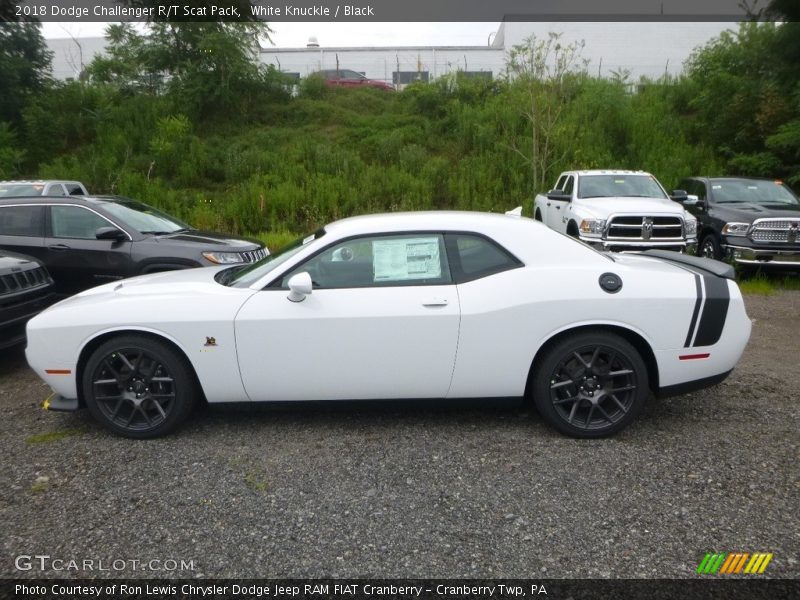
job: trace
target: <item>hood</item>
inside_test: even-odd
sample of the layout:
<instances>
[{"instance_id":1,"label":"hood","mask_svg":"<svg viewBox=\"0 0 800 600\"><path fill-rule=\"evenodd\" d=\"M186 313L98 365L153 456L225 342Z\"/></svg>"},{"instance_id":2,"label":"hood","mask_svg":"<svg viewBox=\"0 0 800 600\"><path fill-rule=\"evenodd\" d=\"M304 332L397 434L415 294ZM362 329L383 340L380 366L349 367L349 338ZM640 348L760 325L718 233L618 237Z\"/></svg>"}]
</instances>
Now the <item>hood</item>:
<instances>
[{"instance_id":1,"label":"hood","mask_svg":"<svg viewBox=\"0 0 800 600\"><path fill-rule=\"evenodd\" d=\"M784 204L772 203L768 204L742 203L729 203L715 204L711 209L717 212L723 213L731 218L739 219L750 222L759 218L783 218L796 219L800 221L800 206Z\"/></svg>"},{"instance_id":2,"label":"hood","mask_svg":"<svg viewBox=\"0 0 800 600\"><path fill-rule=\"evenodd\" d=\"M217 272L231 267L222 266L218 267L205 267L155 273L129 278L93 287L68 298L57 303L52 308L91 304L108 302L116 297L129 298L182 295L186 296L199 295L218 292L222 290L231 289L217 283L214 278Z\"/></svg>"},{"instance_id":3,"label":"hood","mask_svg":"<svg viewBox=\"0 0 800 600\"><path fill-rule=\"evenodd\" d=\"M11 269L27 269L35 266L37 267L41 265L37 260L31 257L3 250L0 250L0 270Z\"/></svg>"},{"instance_id":4,"label":"hood","mask_svg":"<svg viewBox=\"0 0 800 600\"><path fill-rule=\"evenodd\" d=\"M573 203L591 213L593 217L602 219L612 215L644 215L648 216L659 215L672 215L686 218L683 207L674 201L667 199L632 197L605 197L597 198L574 199Z\"/></svg>"},{"instance_id":5,"label":"hood","mask_svg":"<svg viewBox=\"0 0 800 600\"><path fill-rule=\"evenodd\" d=\"M174 233L155 236L153 239L159 243L197 244L199 249L200 245L205 249L237 251L250 251L255 250L264 246L260 241L247 238L235 237L222 233L198 230L189 230Z\"/></svg>"}]
</instances>

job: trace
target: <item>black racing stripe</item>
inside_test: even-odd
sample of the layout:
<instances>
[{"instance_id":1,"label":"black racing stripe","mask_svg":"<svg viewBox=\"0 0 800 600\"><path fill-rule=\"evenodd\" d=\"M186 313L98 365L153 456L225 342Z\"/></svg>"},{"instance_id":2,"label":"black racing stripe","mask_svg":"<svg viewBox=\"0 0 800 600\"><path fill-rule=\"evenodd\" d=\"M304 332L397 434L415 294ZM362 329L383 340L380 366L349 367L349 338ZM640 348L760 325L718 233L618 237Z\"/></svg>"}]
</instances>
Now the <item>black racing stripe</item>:
<instances>
[{"instance_id":1,"label":"black racing stripe","mask_svg":"<svg viewBox=\"0 0 800 600\"><path fill-rule=\"evenodd\" d=\"M730 295L727 280L716 276L704 276L706 298L699 324L694 346L710 346L716 344L720 339L725 323L730 302Z\"/></svg>"},{"instance_id":2,"label":"black racing stripe","mask_svg":"<svg viewBox=\"0 0 800 600\"><path fill-rule=\"evenodd\" d=\"M696 274L694 274L696 286L696 291L697 297L691 320L684 347L689 347L691 343L693 334L695 330L702 301L702 290L700 276Z\"/></svg>"}]
</instances>

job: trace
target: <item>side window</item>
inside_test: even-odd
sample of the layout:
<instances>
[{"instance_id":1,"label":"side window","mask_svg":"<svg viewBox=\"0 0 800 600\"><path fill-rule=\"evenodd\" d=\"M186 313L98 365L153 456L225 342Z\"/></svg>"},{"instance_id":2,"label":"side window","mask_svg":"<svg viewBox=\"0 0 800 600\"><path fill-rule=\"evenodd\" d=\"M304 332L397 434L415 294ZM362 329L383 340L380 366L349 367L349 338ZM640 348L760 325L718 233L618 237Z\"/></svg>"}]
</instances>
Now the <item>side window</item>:
<instances>
[{"instance_id":1,"label":"side window","mask_svg":"<svg viewBox=\"0 0 800 600\"><path fill-rule=\"evenodd\" d=\"M457 284L488 276L521 266L523 264L506 250L494 242L481 236L466 234L447 234L447 243L452 263L453 278Z\"/></svg>"},{"instance_id":2,"label":"side window","mask_svg":"<svg viewBox=\"0 0 800 600\"><path fill-rule=\"evenodd\" d=\"M67 192L68 195L84 195L83 190L81 186L76 184L66 184Z\"/></svg>"},{"instance_id":3,"label":"side window","mask_svg":"<svg viewBox=\"0 0 800 600\"><path fill-rule=\"evenodd\" d=\"M563 191L563 186L565 185L566 177L567 176L560 176L558 180L554 189L561 190Z\"/></svg>"},{"instance_id":4,"label":"side window","mask_svg":"<svg viewBox=\"0 0 800 600\"><path fill-rule=\"evenodd\" d=\"M0 235L17 236L44 237L44 206L7 206L5 207L0 207Z\"/></svg>"},{"instance_id":5,"label":"side window","mask_svg":"<svg viewBox=\"0 0 800 600\"><path fill-rule=\"evenodd\" d=\"M62 184L58 183L53 183L48 186L45 190L44 195L57 196L64 196L65 194L64 188Z\"/></svg>"},{"instance_id":6,"label":"side window","mask_svg":"<svg viewBox=\"0 0 800 600\"><path fill-rule=\"evenodd\" d=\"M573 191L574 185L574 178L573 176L569 176L566 181L565 186L563 190L565 194L567 194L571 195Z\"/></svg>"},{"instance_id":7,"label":"side window","mask_svg":"<svg viewBox=\"0 0 800 600\"><path fill-rule=\"evenodd\" d=\"M312 279L313 287L322 289L408 285L427 285L451 283L442 235L434 233L421 233L409 235L375 236L353 239L338 243L309 259L285 275L281 281L281 287L286 288L289 280L295 273L308 272Z\"/></svg>"},{"instance_id":8,"label":"side window","mask_svg":"<svg viewBox=\"0 0 800 600\"><path fill-rule=\"evenodd\" d=\"M89 210L78 206L51 206L50 211L52 236L58 238L87 239L95 239L95 233L98 228L111 226L110 222Z\"/></svg>"}]
</instances>

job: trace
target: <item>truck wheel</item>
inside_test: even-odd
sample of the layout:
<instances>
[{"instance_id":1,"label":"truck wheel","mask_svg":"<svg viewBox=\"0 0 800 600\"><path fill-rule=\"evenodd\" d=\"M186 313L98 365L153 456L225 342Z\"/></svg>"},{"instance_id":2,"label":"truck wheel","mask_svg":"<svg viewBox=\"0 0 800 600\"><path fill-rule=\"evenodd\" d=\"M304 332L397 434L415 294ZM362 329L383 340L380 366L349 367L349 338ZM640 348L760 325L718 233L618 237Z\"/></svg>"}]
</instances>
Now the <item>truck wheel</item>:
<instances>
[{"instance_id":1,"label":"truck wheel","mask_svg":"<svg viewBox=\"0 0 800 600\"><path fill-rule=\"evenodd\" d=\"M579 238L579 235L578 228L574 221L570 221L567 228L567 235L577 239Z\"/></svg>"},{"instance_id":2,"label":"truck wheel","mask_svg":"<svg viewBox=\"0 0 800 600\"><path fill-rule=\"evenodd\" d=\"M698 247L698 255L707 258L718 260L722 258L722 253L720 245L716 237L712 232L704 236Z\"/></svg>"}]
</instances>

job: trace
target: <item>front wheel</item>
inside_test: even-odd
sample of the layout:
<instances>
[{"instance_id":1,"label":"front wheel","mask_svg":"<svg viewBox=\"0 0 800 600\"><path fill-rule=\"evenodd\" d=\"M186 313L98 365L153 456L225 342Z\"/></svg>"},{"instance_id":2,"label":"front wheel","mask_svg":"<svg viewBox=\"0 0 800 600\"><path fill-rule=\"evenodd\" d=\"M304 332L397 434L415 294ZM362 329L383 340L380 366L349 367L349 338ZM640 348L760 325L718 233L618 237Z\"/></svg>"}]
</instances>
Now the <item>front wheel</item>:
<instances>
[{"instance_id":1,"label":"front wheel","mask_svg":"<svg viewBox=\"0 0 800 600\"><path fill-rule=\"evenodd\" d=\"M611 435L626 427L642 408L649 394L648 375L646 366L637 350L626 340L610 332L595 331L569 335L546 350L546 355L534 372L532 389L534 402L540 413L551 426L568 435L580 438L593 438Z\"/></svg>"},{"instance_id":2,"label":"front wheel","mask_svg":"<svg viewBox=\"0 0 800 600\"><path fill-rule=\"evenodd\" d=\"M82 387L87 407L93 416L104 426L113 432L126 437L143 439L164 435L179 425L190 413L197 396L197 391L194 376L184 357L165 343L145 336L133 335L123 335L112 339L102 344L92 353L83 370Z\"/></svg>"},{"instance_id":3,"label":"front wheel","mask_svg":"<svg viewBox=\"0 0 800 600\"><path fill-rule=\"evenodd\" d=\"M698 254L703 257L718 260L722 259L722 253L720 245L715 235L710 233L703 237L698 248Z\"/></svg>"}]
</instances>

